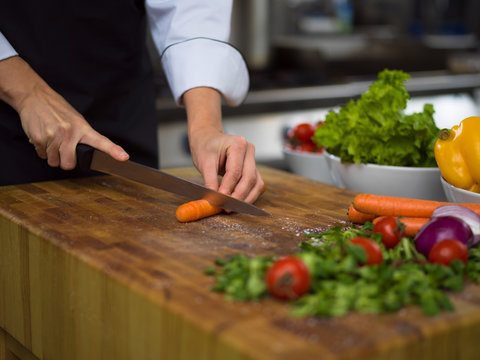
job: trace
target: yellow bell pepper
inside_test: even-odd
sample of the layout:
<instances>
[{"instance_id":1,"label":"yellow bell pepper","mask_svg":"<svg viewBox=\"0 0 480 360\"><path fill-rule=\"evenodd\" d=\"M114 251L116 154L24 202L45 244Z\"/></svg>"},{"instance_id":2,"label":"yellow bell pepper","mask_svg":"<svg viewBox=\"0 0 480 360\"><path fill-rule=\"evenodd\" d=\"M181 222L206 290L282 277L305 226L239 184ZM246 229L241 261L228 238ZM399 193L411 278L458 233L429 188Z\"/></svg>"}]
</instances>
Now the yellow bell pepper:
<instances>
[{"instance_id":1,"label":"yellow bell pepper","mask_svg":"<svg viewBox=\"0 0 480 360\"><path fill-rule=\"evenodd\" d=\"M468 117L450 129L442 129L436 142L434 150L435 154L435 158L443 178L450 184L463 189L475 192L480 192L480 117Z\"/></svg>"}]
</instances>

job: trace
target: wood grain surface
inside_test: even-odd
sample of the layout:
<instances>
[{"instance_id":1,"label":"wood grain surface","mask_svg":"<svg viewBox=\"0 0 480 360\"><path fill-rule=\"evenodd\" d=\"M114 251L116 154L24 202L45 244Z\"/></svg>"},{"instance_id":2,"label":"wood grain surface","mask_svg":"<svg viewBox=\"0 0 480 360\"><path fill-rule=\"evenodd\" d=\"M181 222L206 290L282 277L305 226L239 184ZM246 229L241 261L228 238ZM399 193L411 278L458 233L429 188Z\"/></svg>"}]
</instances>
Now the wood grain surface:
<instances>
[{"instance_id":1,"label":"wood grain surface","mask_svg":"<svg viewBox=\"0 0 480 360\"><path fill-rule=\"evenodd\" d=\"M477 345L480 334L480 288L470 284L463 293L451 296L457 311L427 318L416 308L405 309L395 314L378 316L353 314L340 318L292 318L287 304L271 299L247 303L227 301L222 294L210 292L213 279L202 273L217 258L226 258L236 253L254 255L296 252L305 232L323 230L338 222L347 223L347 209L355 193L265 167L260 167L269 189L255 204L273 214L267 218L236 214L222 214L191 223L178 223L175 218L175 209L186 200L157 189L109 176L0 187L0 328L0 360L7 358L9 343L15 342L39 359L283 359L436 359L479 359ZM202 183L199 174L192 168L170 170L176 175Z\"/></svg>"}]
</instances>

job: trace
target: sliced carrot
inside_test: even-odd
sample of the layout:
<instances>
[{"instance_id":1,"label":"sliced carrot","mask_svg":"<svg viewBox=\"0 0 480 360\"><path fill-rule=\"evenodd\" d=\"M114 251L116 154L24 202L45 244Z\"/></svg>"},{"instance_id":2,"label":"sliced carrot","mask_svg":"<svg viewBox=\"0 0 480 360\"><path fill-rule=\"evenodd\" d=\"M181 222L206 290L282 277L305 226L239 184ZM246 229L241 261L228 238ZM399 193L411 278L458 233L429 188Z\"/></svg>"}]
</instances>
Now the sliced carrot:
<instances>
[{"instance_id":1,"label":"sliced carrot","mask_svg":"<svg viewBox=\"0 0 480 360\"><path fill-rule=\"evenodd\" d=\"M354 208L353 204L352 203L349 207L348 212L348 217L349 219L352 223L363 224L368 221L372 221L375 217L375 215L369 214L364 213L359 211Z\"/></svg>"},{"instance_id":2,"label":"sliced carrot","mask_svg":"<svg viewBox=\"0 0 480 360\"><path fill-rule=\"evenodd\" d=\"M201 200L196 200L185 203L179 206L176 211L176 217L179 222L189 222L217 214L223 211L222 208L211 205L208 201L204 199L199 199Z\"/></svg>"},{"instance_id":3,"label":"sliced carrot","mask_svg":"<svg viewBox=\"0 0 480 360\"><path fill-rule=\"evenodd\" d=\"M405 198L401 197L387 196L368 194L358 194L354 199L353 206L358 211L368 214L391 216L416 217L420 217L427 218L431 217L435 209L441 206L452 204L454 203L426 200ZM468 208L480 215L480 204L467 203L455 204L456 205L460 205Z\"/></svg>"},{"instance_id":4,"label":"sliced carrot","mask_svg":"<svg viewBox=\"0 0 480 360\"><path fill-rule=\"evenodd\" d=\"M176 217L179 222L190 222L194 221L210 216L215 215L223 211L223 209L212 205L205 199L199 199L201 200L196 200L185 203L179 206L176 211ZM266 190L266 185L264 182L264 186L262 190L262 195Z\"/></svg>"},{"instance_id":5,"label":"sliced carrot","mask_svg":"<svg viewBox=\"0 0 480 360\"><path fill-rule=\"evenodd\" d=\"M414 237L424 224L426 224L430 219L431 218L421 217L396 217L397 219L405 225L405 235ZM383 218L385 216L379 216L372 220L373 224L376 224L379 220Z\"/></svg>"}]
</instances>

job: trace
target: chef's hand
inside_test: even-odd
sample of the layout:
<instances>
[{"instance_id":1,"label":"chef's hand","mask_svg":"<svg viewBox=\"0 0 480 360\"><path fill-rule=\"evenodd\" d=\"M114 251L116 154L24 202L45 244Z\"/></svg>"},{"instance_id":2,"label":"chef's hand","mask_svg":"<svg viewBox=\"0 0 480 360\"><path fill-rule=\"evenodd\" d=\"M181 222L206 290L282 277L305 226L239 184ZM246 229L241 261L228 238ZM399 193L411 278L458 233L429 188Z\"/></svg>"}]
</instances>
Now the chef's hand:
<instances>
[{"instance_id":1,"label":"chef's hand","mask_svg":"<svg viewBox=\"0 0 480 360\"><path fill-rule=\"evenodd\" d=\"M222 127L221 104L221 96L216 90L205 87L198 87L187 91L183 96L183 101L186 109L188 122L188 134L193 163L202 175L206 186L250 203L254 202L261 194L264 188L264 182L256 166L254 145L246 141L244 137L224 134ZM219 183L218 175L223 175L221 183Z\"/></svg>"},{"instance_id":2,"label":"chef's hand","mask_svg":"<svg viewBox=\"0 0 480 360\"><path fill-rule=\"evenodd\" d=\"M19 113L22 127L40 158L47 160L50 166L70 170L76 166L76 154L75 150L78 143L88 144L108 154L114 158L121 161L127 160L129 156L122 148L94 130L87 122L65 99L46 84L44 80L19 56L14 56L0 61L0 99L8 103Z\"/></svg>"}]
</instances>

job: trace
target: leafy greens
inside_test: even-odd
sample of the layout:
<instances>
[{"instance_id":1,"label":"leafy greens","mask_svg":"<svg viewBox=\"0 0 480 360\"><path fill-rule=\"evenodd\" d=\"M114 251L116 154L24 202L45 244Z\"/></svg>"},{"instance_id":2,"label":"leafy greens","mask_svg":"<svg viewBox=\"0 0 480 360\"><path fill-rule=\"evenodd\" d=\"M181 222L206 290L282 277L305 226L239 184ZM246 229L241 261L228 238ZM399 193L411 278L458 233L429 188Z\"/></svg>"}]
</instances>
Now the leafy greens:
<instances>
[{"instance_id":1,"label":"leafy greens","mask_svg":"<svg viewBox=\"0 0 480 360\"><path fill-rule=\"evenodd\" d=\"M310 292L291 302L293 316L323 316L332 317L345 315L350 312L371 313L377 314L397 311L404 307L412 305L419 306L425 315L436 315L443 311L454 311L447 292L458 292L463 289L466 279L480 284L480 247L474 247L469 250L469 260L467 265L456 259L449 267L430 263L416 250L412 238L406 237L393 249L387 249L383 246L380 234L372 233L373 224L368 222L361 227L344 228L339 225L323 232L306 234L307 240L299 243L300 251L294 254L302 259L310 270L312 285ZM216 266L206 269L207 274L214 276L215 282L212 291L224 293L228 299L241 301L258 300L268 295L265 279L266 271L276 258L272 256L264 256L248 257L242 254L237 254L227 260L217 259ZM358 247L349 245L349 240L356 236L369 237L381 246L384 260L383 264L370 266L360 266L365 260L365 252Z\"/></svg>"},{"instance_id":2,"label":"leafy greens","mask_svg":"<svg viewBox=\"0 0 480 360\"><path fill-rule=\"evenodd\" d=\"M356 102L352 99L346 104L341 106L338 112L331 110L325 118L325 124L316 130L313 139L317 144L325 146L328 152L341 158L341 162L360 163L372 163L381 165L425 167L437 167L434 155L434 144L440 131L433 120L434 109L432 104L425 104L422 112L406 115L405 110L410 96L406 90L404 83L411 76L403 71L386 69L379 73L378 78Z\"/></svg>"}]
</instances>

